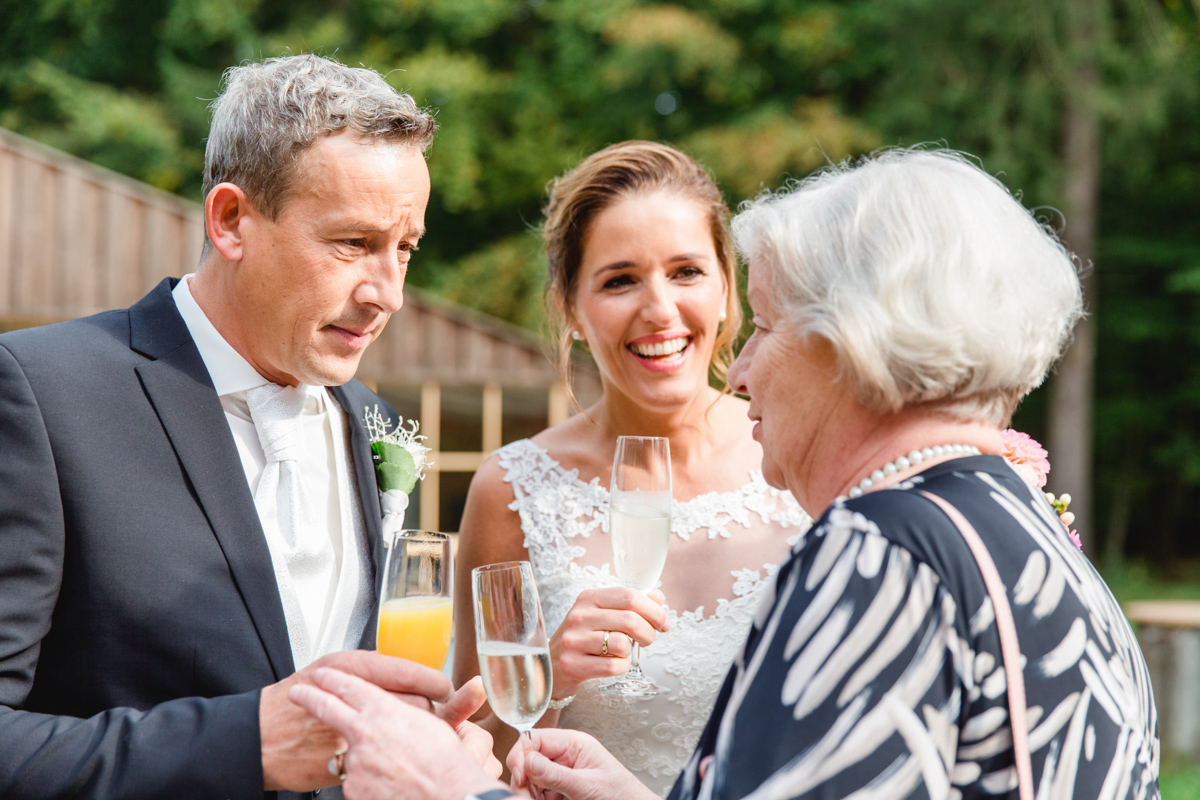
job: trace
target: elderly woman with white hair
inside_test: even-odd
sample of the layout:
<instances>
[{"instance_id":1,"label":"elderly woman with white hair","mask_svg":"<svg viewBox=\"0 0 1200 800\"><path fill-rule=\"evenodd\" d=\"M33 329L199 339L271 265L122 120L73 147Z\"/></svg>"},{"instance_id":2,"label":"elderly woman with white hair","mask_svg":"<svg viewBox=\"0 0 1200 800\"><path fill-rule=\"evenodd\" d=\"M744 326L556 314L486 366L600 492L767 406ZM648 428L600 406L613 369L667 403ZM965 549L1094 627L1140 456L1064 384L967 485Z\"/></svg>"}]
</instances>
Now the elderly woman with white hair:
<instances>
[{"instance_id":1,"label":"elderly woman with white hair","mask_svg":"<svg viewBox=\"0 0 1200 800\"><path fill-rule=\"evenodd\" d=\"M1158 798L1157 722L1145 663L1121 610L1042 495L1024 482L1002 457L1001 433L1020 399L1043 380L1081 314L1081 289L1071 256L1001 185L957 153L899 150L828 171L751 204L733 221L734 238L747 261L754 331L728 376L733 388L748 395L768 482L792 491L803 507L824 512L781 569L729 674L700 743L672 792L673 798L970 798ZM652 797L596 743L575 731L543 730L508 756L514 780L573 800Z\"/></svg>"}]
</instances>

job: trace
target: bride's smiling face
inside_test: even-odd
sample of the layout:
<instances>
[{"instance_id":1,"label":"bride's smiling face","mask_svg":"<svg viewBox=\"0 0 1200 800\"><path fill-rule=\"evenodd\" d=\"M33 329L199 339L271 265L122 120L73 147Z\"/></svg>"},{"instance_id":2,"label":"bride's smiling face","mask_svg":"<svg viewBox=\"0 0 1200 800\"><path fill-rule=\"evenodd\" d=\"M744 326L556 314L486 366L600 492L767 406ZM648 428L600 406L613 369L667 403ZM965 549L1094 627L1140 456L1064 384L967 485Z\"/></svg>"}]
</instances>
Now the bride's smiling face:
<instances>
[{"instance_id":1,"label":"bride's smiling face","mask_svg":"<svg viewBox=\"0 0 1200 800\"><path fill-rule=\"evenodd\" d=\"M626 197L597 214L583 242L582 256L572 311L574 326L584 336L601 372L607 392L616 391L649 408L666 410L689 403L708 386L708 373L727 290L705 209L698 203L666 192Z\"/></svg>"}]
</instances>

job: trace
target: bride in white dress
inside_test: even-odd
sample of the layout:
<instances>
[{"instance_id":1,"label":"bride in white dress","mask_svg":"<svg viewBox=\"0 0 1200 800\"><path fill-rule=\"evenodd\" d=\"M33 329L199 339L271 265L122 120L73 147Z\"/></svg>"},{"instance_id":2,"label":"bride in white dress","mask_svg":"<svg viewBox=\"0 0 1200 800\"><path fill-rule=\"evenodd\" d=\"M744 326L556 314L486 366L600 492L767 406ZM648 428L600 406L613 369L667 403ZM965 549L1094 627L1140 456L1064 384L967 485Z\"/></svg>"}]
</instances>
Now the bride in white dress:
<instances>
[{"instance_id":1,"label":"bride in white dress","mask_svg":"<svg viewBox=\"0 0 1200 800\"><path fill-rule=\"evenodd\" d=\"M566 366L572 339L585 343L597 363L604 391L600 401L565 422L500 449L474 476L461 528L456 581L457 607L470 608L470 569L481 564L523 559L532 561L551 642L555 707L539 723L589 731L657 793L665 796L695 746L725 674L744 638L769 576L811 521L788 494L768 487L760 474L761 448L751 437L746 402L709 387L710 372L723 380L741 318L734 255L724 224L727 212L719 192L703 169L675 149L648 142L625 142L596 153L552 185L544 233L550 262L551 298L561 317L560 366ZM611 571L607 527L609 483L616 436L624 434L670 437L675 498L670 549L659 590L650 597L622 587ZM670 691L649 699L622 699L598 694L597 686L628 669L632 638L643 645L640 664L650 678ZM471 614L456 614L455 685L478 674ZM491 716L481 721L493 734L501 762L516 739L515 732Z\"/></svg>"}]
</instances>

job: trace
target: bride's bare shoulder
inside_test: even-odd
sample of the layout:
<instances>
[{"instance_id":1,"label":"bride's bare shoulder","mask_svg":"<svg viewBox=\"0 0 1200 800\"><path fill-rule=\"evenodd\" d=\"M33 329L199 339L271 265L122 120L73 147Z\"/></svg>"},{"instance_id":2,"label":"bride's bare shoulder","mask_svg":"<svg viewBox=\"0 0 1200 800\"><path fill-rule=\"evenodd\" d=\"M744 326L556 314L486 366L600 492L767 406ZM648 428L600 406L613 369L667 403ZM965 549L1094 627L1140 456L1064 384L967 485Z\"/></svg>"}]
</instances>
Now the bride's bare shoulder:
<instances>
[{"instance_id":1,"label":"bride's bare shoulder","mask_svg":"<svg viewBox=\"0 0 1200 800\"><path fill-rule=\"evenodd\" d=\"M543 430L532 438L532 442L546 451L549 456L565 469L578 469L584 481L599 473L600 461L607 460L598 454L609 453L607 458L611 458L611 446L607 446L597 426L584 414L576 414L562 422Z\"/></svg>"}]
</instances>

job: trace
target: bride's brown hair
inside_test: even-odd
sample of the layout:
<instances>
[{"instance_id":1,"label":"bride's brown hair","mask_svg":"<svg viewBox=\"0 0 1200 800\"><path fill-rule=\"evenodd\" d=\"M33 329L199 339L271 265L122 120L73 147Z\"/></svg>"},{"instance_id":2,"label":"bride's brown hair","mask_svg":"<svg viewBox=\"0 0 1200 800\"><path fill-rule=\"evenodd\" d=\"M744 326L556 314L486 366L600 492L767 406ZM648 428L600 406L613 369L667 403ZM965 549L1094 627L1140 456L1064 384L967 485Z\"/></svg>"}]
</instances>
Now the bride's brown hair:
<instances>
[{"instance_id":1,"label":"bride's brown hair","mask_svg":"<svg viewBox=\"0 0 1200 800\"><path fill-rule=\"evenodd\" d=\"M711 373L723 382L733 358L733 345L743 319L737 285L736 256L727 226L729 212L719 189L710 175L690 157L670 146L648 141L632 140L608 146L588 157L575 168L550 183L543 230L549 265L549 280L545 298L548 317L557 347L557 367L571 402L578 409L571 383L571 320L584 239L597 216L615 202L633 196L663 191L696 203L705 211L719 264L727 289L725 319L718 331L710 364Z\"/></svg>"}]
</instances>

